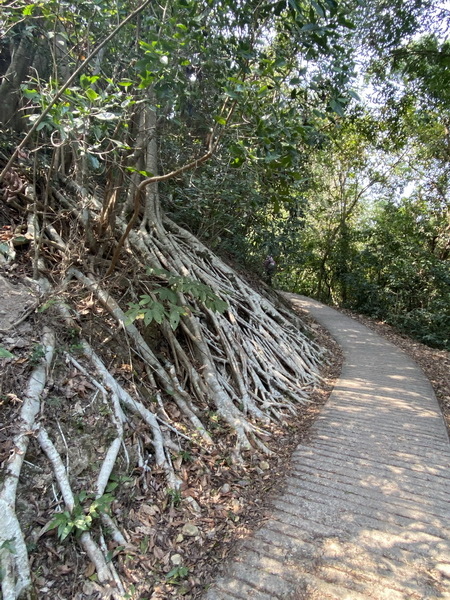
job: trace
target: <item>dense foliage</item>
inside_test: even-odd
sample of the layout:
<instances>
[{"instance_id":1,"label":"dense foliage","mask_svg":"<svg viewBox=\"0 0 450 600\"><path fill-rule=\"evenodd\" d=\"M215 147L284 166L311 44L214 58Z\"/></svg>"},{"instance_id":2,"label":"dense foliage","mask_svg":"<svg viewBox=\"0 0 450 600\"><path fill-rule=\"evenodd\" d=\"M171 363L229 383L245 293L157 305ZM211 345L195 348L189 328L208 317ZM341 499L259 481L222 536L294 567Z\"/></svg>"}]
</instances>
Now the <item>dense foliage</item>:
<instances>
[{"instance_id":1,"label":"dense foliage","mask_svg":"<svg viewBox=\"0 0 450 600\"><path fill-rule=\"evenodd\" d=\"M450 343L449 283L450 279L449 152L448 75L449 53L447 36L449 11L427 2L373 3L357 7L352 14L356 37L340 38L346 58L351 55L349 44L359 52L352 55L358 65L358 77L352 80L362 99L347 86L345 102L343 96L323 102L324 90L279 92L285 82L272 82L279 95L275 104L270 93L270 105L252 100L253 113L258 119L255 138L248 115L237 133L238 141L226 149L231 160L185 182L172 182L167 210L219 250L261 272L264 255L273 255L279 265L276 283L289 290L305 293L388 321L407 333L434 346L448 348ZM332 88L341 67L335 64L333 68L320 74L321 86L325 80ZM256 153L250 148L252 138L256 140ZM345 72L345 81L351 80L352 72ZM313 93L314 109L307 107ZM300 97L300 107L294 107Z\"/></svg>"}]
</instances>

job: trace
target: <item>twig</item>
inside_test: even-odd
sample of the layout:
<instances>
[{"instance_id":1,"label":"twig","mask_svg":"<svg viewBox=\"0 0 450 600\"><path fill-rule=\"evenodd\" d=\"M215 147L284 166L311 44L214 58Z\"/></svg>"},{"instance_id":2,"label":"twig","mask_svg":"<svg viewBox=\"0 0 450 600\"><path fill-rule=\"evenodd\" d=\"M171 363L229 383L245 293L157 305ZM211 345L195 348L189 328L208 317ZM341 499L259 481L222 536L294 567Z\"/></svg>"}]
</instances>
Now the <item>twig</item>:
<instances>
[{"instance_id":1,"label":"twig","mask_svg":"<svg viewBox=\"0 0 450 600\"><path fill-rule=\"evenodd\" d=\"M7 328L3 329L0 329L0 333L6 333L17 327L24 321L28 318L30 314L32 314L39 305L39 302L35 302L31 307L27 309L23 315L14 323Z\"/></svg>"}]
</instances>

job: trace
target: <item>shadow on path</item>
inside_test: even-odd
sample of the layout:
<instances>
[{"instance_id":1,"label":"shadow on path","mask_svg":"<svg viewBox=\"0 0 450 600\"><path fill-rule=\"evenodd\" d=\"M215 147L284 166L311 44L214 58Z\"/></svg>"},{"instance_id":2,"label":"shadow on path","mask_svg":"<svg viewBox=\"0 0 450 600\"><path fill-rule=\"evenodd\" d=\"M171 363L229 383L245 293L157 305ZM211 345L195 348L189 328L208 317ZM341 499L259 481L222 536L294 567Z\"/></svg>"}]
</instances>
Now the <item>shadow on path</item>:
<instances>
[{"instance_id":1,"label":"shadow on path","mask_svg":"<svg viewBox=\"0 0 450 600\"><path fill-rule=\"evenodd\" d=\"M450 446L447 431L437 402L430 384L416 364L400 350L357 322L328 307L305 297L288 295L292 303L306 310L332 334L344 351L344 364L341 376L326 405L314 425L310 442L299 446L293 455L291 472L287 474L285 493L273 501L271 513L262 527L249 538L243 541L237 556L225 566L223 576L217 579L206 595L205 600L255 599L260 600L364 600L450 600Z\"/></svg>"}]
</instances>

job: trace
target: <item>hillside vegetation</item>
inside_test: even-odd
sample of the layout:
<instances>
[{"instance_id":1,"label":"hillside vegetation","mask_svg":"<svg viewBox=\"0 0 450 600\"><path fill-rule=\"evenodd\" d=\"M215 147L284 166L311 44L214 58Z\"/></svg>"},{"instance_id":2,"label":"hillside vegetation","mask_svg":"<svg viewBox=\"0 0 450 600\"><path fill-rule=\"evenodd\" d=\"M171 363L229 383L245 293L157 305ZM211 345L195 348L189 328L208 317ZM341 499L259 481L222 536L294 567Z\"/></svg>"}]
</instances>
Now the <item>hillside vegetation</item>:
<instances>
[{"instance_id":1,"label":"hillside vegetation","mask_svg":"<svg viewBox=\"0 0 450 600\"><path fill-rule=\"evenodd\" d=\"M0 29L0 245L1 415L0 562L3 599L95 597L138 598L199 597L214 566L214 550L237 536L244 505L257 504L291 431L304 421L325 360L331 359L313 329L291 310L270 284L387 319L429 343L448 348L450 330L447 77L446 11L425 0L361 3L355 0L223 1L176 0L164 3L102 0L4 1ZM263 271L268 255L277 263L275 273ZM370 101L363 74L376 94Z\"/></svg>"}]
</instances>

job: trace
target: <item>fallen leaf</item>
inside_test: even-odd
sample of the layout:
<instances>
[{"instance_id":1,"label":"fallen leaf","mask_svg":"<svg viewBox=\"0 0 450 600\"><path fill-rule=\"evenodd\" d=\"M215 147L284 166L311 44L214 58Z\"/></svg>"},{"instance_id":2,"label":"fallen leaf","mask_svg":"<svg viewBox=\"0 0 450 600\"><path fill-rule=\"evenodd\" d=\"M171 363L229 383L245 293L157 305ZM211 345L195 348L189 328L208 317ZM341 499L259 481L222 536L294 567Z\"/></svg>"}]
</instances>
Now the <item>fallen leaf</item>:
<instances>
[{"instance_id":1,"label":"fallen leaf","mask_svg":"<svg viewBox=\"0 0 450 600\"><path fill-rule=\"evenodd\" d=\"M190 537L199 536L200 532L198 528L195 524L187 522L184 526L183 525L182 532L183 534Z\"/></svg>"},{"instance_id":2,"label":"fallen leaf","mask_svg":"<svg viewBox=\"0 0 450 600\"><path fill-rule=\"evenodd\" d=\"M90 577L94 574L96 570L95 567L94 563L90 562L86 568L84 572L85 577L89 578Z\"/></svg>"}]
</instances>

